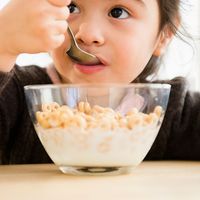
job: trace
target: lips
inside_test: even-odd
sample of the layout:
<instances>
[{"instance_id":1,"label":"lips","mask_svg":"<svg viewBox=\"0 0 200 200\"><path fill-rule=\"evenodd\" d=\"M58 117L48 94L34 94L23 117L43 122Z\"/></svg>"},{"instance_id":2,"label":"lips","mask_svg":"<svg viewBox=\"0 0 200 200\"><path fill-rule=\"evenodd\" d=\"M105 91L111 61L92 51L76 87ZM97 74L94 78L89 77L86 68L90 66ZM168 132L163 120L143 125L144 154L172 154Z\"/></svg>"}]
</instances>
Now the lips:
<instances>
[{"instance_id":1,"label":"lips","mask_svg":"<svg viewBox=\"0 0 200 200\"><path fill-rule=\"evenodd\" d=\"M75 63L74 67L79 71L82 73L87 74L94 74L101 71L105 69L107 64L104 59L103 59L100 57L96 55L95 56L99 59L100 63L101 64L91 65L83 65Z\"/></svg>"},{"instance_id":2,"label":"lips","mask_svg":"<svg viewBox=\"0 0 200 200\"><path fill-rule=\"evenodd\" d=\"M75 64L75 65L74 67L79 71L82 73L87 74L94 74L105 69L105 66L103 64L97 65L89 65L91 66L85 65Z\"/></svg>"}]
</instances>

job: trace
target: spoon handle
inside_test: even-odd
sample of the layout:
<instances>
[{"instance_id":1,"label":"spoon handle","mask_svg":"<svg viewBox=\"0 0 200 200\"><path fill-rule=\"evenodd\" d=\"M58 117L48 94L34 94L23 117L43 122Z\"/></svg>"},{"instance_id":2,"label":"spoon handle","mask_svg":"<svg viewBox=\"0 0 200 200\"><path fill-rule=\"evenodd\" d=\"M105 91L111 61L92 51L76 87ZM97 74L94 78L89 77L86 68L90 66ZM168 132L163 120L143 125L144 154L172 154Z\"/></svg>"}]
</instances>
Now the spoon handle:
<instances>
[{"instance_id":1,"label":"spoon handle","mask_svg":"<svg viewBox=\"0 0 200 200\"><path fill-rule=\"evenodd\" d=\"M68 25L68 29L67 30L69 34L71 42L71 46L77 46L75 45L79 46L78 45L75 38L73 33L70 27Z\"/></svg>"}]
</instances>

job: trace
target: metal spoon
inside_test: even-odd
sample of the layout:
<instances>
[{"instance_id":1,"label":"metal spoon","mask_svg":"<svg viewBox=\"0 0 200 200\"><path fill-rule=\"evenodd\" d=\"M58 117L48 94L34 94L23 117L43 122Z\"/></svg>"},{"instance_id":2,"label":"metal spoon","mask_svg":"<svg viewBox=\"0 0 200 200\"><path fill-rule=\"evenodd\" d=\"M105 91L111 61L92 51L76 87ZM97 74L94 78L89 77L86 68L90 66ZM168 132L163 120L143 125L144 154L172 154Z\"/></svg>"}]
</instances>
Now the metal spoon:
<instances>
[{"instance_id":1,"label":"metal spoon","mask_svg":"<svg viewBox=\"0 0 200 200\"><path fill-rule=\"evenodd\" d=\"M69 26L68 27L68 31L71 41L71 46L69 48L66 52L69 57L75 62L79 64L86 65L95 65L100 63L99 59L95 56L87 52L86 52L79 47L77 43L73 33Z\"/></svg>"}]
</instances>

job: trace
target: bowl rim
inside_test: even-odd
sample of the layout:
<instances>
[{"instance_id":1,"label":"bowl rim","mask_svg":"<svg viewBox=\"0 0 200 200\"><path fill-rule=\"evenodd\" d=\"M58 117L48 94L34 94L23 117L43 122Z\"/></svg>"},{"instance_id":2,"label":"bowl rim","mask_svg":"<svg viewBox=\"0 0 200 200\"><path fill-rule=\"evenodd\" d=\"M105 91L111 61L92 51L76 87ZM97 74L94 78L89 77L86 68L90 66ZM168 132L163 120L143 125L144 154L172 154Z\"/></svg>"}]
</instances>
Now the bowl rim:
<instances>
[{"instance_id":1,"label":"bowl rim","mask_svg":"<svg viewBox=\"0 0 200 200\"><path fill-rule=\"evenodd\" d=\"M131 88L133 87L138 88L142 88L163 89L170 89L171 87L171 85L166 83L128 83L130 84L122 83L95 83L91 84L91 83L78 84L74 84L68 83L70 84L48 84L28 85L24 86L25 91L26 90L30 90L47 89L51 89L68 88L88 88L86 87L93 88L104 88L102 87L113 88L117 87L120 88Z\"/></svg>"}]
</instances>

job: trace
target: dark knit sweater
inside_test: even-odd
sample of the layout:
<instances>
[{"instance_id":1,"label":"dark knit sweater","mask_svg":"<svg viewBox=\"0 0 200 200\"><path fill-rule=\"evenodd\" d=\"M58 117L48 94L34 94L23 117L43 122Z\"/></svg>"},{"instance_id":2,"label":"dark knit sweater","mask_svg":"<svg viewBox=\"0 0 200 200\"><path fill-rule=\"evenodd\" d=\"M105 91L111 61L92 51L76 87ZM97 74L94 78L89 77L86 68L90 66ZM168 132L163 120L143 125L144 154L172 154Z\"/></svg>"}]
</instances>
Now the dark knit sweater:
<instances>
[{"instance_id":1,"label":"dark knit sweater","mask_svg":"<svg viewBox=\"0 0 200 200\"><path fill-rule=\"evenodd\" d=\"M35 84L48 84L52 83L47 74L45 69L34 66L25 67L25 68L16 66L11 72L6 74L0 72L0 164L47 163L51 161L41 144L36 134L27 110L23 87L26 85ZM187 91L186 81L182 78L177 78L170 81L162 81L162 83L168 83L172 85L168 108L164 120L158 135L151 149L145 159L148 160L167 159L192 160L200 160L200 94Z\"/></svg>"}]
</instances>

